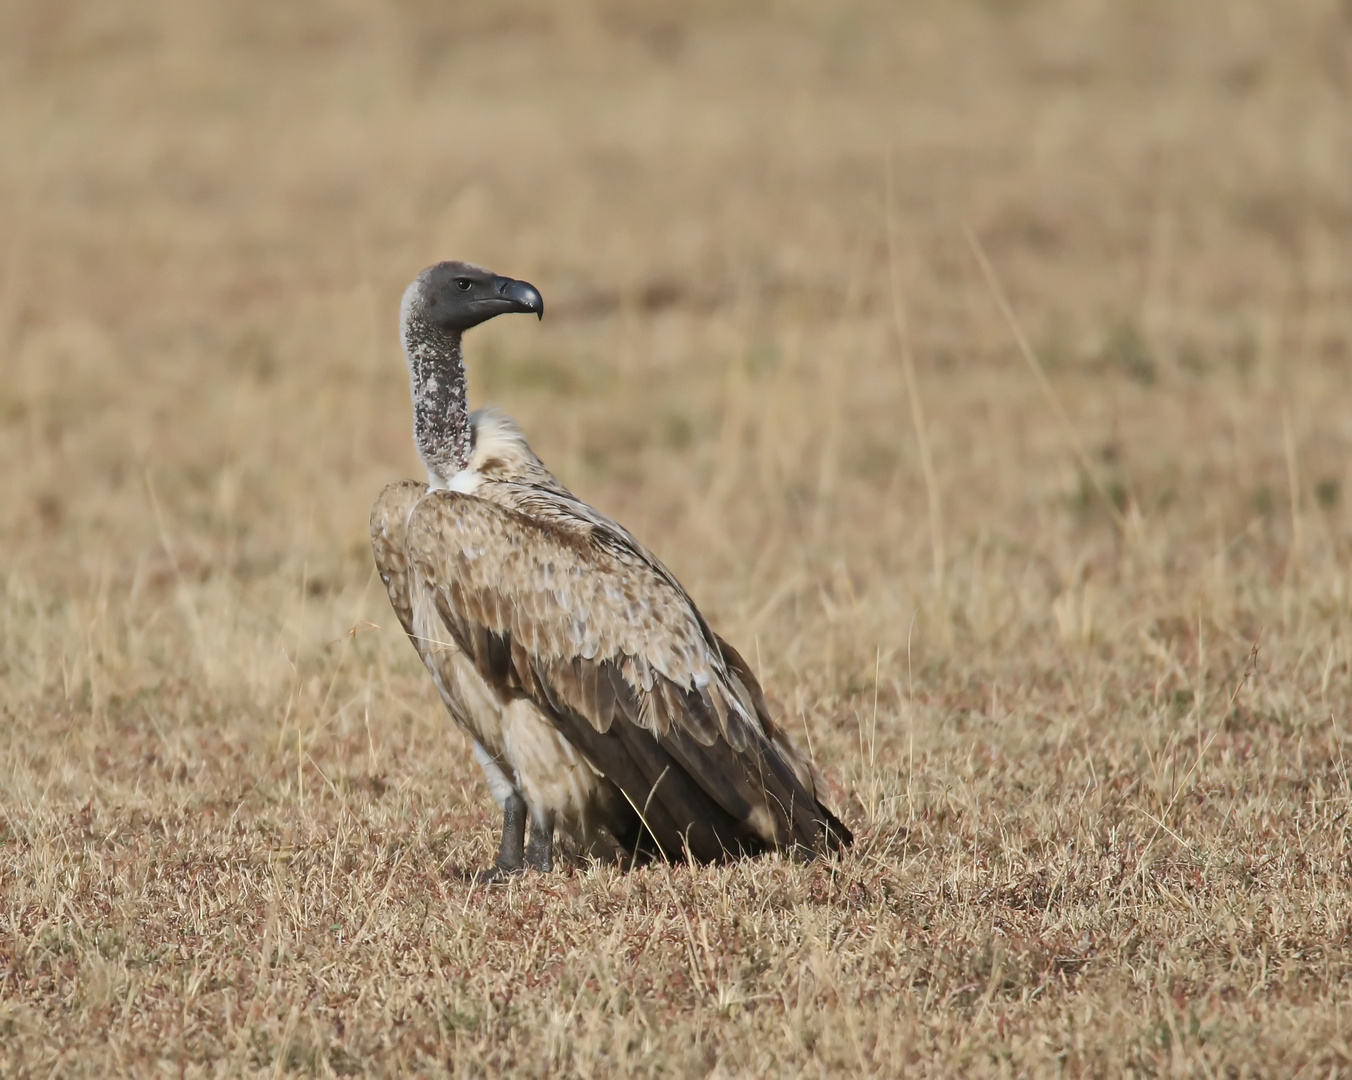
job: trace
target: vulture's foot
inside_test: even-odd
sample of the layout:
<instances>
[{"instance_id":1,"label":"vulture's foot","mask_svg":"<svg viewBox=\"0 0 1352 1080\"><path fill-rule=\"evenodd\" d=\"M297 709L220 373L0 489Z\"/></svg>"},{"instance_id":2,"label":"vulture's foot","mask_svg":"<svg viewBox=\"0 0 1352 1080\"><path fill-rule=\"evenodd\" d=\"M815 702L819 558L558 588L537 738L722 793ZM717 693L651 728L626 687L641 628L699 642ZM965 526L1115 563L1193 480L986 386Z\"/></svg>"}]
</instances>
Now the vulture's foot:
<instances>
[{"instance_id":1,"label":"vulture's foot","mask_svg":"<svg viewBox=\"0 0 1352 1080\"><path fill-rule=\"evenodd\" d=\"M552 872L552 864L554 829L554 815L550 813L542 820L531 820L529 840L525 852L525 864L531 869L544 873Z\"/></svg>"},{"instance_id":2,"label":"vulture's foot","mask_svg":"<svg viewBox=\"0 0 1352 1080\"><path fill-rule=\"evenodd\" d=\"M472 875L472 881L477 884L486 885L504 884L513 878L525 873L525 865L514 868L507 868L496 864L491 867L477 872Z\"/></svg>"}]
</instances>

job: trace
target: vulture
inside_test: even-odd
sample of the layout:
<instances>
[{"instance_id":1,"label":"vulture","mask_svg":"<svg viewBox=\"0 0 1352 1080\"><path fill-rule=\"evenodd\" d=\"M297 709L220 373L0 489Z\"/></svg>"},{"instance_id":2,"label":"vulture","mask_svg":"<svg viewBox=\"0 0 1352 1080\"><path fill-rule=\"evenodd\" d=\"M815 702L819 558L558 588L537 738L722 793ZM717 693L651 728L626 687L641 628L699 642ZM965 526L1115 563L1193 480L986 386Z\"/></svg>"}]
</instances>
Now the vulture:
<instances>
[{"instance_id":1,"label":"vulture","mask_svg":"<svg viewBox=\"0 0 1352 1080\"><path fill-rule=\"evenodd\" d=\"M843 850L853 837L825 804L822 776L772 718L758 680L742 656L712 630L672 573L625 529L575 496L543 466L513 421L491 410L468 411L462 339L466 331L504 312L544 314L536 287L463 262L442 262L423 271L404 292L401 309L401 337L411 379L415 441L429 481L398 480L381 491L371 514L372 554L392 605L455 722L467 733L504 817L499 852L484 878L491 881L528 869L551 871L556 833L572 855L632 865L655 858L705 863L778 850L802 858Z\"/></svg>"}]
</instances>

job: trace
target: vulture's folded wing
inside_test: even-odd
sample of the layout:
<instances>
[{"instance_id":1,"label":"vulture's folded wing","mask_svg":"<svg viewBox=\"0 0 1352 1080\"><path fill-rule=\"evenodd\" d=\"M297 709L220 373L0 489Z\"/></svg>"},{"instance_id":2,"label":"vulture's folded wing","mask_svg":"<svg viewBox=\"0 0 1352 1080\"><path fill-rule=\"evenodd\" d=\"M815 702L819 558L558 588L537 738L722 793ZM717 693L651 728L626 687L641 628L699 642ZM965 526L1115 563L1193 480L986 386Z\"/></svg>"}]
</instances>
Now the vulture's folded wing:
<instances>
[{"instance_id":1,"label":"vulture's folded wing","mask_svg":"<svg viewBox=\"0 0 1352 1080\"><path fill-rule=\"evenodd\" d=\"M472 495L440 490L419 501L408 518L407 549L451 636L493 687L531 699L591 763L620 787L667 856L689 855L703 861L776 847L811 852L848 842L848 833L815 797L810 773L762 723L760 689L739 656L732 673L716 639L676 580L622 529L570 497L518 484L484 484Z\"/></svg>"},{"instance_id":2,"label":"vulture's folded wing","mask_svg":"<svg viewBox=\"0 0 1352 1080\"><path fill-rule=\"evenodd\" d=\"M411 509L427 491L427 485L410 480L403 480L386 485L372 507L370 526L373 555L377 570L386 588L393 608L405 631L411 638L415 638L408 563L405 543L407 523Z\"/></svg>"}]
</instances>

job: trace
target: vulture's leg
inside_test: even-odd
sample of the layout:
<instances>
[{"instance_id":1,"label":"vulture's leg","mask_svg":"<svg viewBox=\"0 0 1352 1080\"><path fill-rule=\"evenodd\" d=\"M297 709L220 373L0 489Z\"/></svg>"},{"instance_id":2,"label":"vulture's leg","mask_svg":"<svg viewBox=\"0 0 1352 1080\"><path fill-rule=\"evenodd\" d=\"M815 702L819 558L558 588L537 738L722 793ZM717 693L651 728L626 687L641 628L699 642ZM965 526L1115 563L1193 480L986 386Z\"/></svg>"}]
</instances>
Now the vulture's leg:
<instances>
[{"instance_id":1,"label":"vulture's leg","mask_svg":"<svg viewBox=\"0 0 1352 1080\"><path fill-rule=\"evenodd\" d=\"M474 744L474 754L484 771L486 780L495 798L503 809L503 825L498 856L493 867L475 875L478 880L489 883L505 880L509 875L524 872L524 834L527 811L526 804L507 773L492 755L476 740Z\"/></svg>"},{"instance_id":2,"label":"vulture's leg","mask_svg":"<svg viewBox=\"0 0 1352 1080\"><path fill-rule=\"evenodd\" d=\"M503 825L499 851L494 868L504 876L522 872L524 868L523 846L527 813L524 799L517 792L513 792L506 797L503 807Z\"/></svg>"},{"instance_id":3,"label":"vulture's leg","mask_svg":"<svg viewBox=\"0 0 1352 1080\"><path fill-rule=\"evenodd\" d=\"M552 860L554 833L554 812L547 812L538 820L533 814L530 825L530 834L525 856L526 865L531 869L546 873L552 871Z\"/></svg>"},{"instance_id":4,"label":"vulture's leg","mask_svg":"<svg viewBox=\"0 0 1352 1080\"><path fill-rule=\"evenodd\" d=\"M504 883L511 876L522 873L526 867L523 854L526 817L526 806L521 796L515 792L510 792L503 801L503 826L498 855L493 866L474 875L475 880L484 884Z\"/></svg>"}]
</instances>

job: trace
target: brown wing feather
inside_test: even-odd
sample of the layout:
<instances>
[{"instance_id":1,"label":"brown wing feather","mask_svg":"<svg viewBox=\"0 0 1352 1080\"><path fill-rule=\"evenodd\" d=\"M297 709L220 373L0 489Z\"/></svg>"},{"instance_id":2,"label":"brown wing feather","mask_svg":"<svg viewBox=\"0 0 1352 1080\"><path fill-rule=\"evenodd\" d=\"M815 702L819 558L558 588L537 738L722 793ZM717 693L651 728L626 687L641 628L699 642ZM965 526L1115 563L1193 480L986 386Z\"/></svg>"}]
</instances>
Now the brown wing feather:
<instances>
[{"instance_id":1,"label":"brown wing feather","mask_svg":"<svg viewBox=\"0 0 1352 1080\"><path fill-rule=\"evenodd\" d=\"M803 754L790 735L773 720L762 689L754 673L739 652L720 636L714 636L727 665L735 687L739 690L748 709L754 711L767 735L793 770L800 783L816 798L830 832L830 843L838 849L852 844L852 833L826 806L823 800L826 790L825 779L810 759Z\"/></svg>"},{"instance_id":2,"label":"brown wing feather","mask_svg":"<svg viewBox=\"0 0 1352 1080\"><path fill-rule=\"evenodd\" d=\"M472 495L436 491L418 503L409 517L407 548L452 638L469 655L484 678L503 692L528 696L584 755L623 790L663 852L706 860L776 847L816 851L849 835L817 798L811 772L791 744L777 737L754 677L734 650L726 654L680 586L632 537L569 496L510 483L485 483Z\"/></svg>"},{"instance_id":3,"label":"brown wing feather","mask_svg":"<svg viewBox=\"0 0 1352 1080\"><path fill-rule=\"evenodd\" d=\"M414 637L412 604L409 589L409 569L405 546L406 527L410 511L427 490L427 485L410 480L402 480L388 485L382 490L372 508L370 524L372 547L376 568L386 588L393 608L407 634Z\"/></svg>"}]
</instances>

